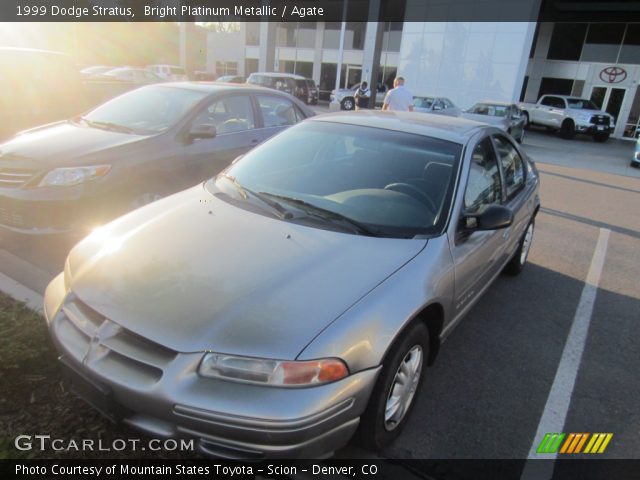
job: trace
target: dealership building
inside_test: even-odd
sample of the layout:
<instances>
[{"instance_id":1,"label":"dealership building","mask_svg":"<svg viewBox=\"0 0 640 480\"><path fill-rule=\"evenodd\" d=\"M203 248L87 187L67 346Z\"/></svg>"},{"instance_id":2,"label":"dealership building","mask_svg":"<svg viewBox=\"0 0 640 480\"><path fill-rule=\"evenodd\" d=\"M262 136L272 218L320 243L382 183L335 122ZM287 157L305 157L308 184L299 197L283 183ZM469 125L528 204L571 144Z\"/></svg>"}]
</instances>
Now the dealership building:
<instances>
[{"instance_id":1,"label":"dealership building","mask_svg":"<svg viewBox=\"0 0 640 480\"><path fill-rule=\"evenodd\" d=\"M390 86L396 74L405 77L407 88L415 95L434 95L447 97L460 107L467 108L482 99L535 102L544 93L566 94L589 98L616 118L615 138L633 138L640 121L640 23L629 22L638 18L638 5L627 2L565 2L582 12L591 8L607 9L618 17L628 8L628 23L545 21L543 17L533 21L411 21L417 19L456 17L455 8L495 9L497 4L499 8L538 11L546 0L478 0L471 2L464 0L404 0L404 22L345 22L342 50L340 46L342 22L267 22L241 23L240 31L229 33L210 33L207 46L207 67L219 74L248 75L259 70L295 73L316 80L325 99L335 86L337 69L341 69L340 88L349 87L362 80L373 81ZM507 13L505 19L521 19L524 15ZM368 5L375 8L377 0L369 0ZM590 14L589 19L599 18L598 14ZM472 18L483 18L479 12ZM362 0L355 6L362 8Z\"/></svg>"}]
</instances>

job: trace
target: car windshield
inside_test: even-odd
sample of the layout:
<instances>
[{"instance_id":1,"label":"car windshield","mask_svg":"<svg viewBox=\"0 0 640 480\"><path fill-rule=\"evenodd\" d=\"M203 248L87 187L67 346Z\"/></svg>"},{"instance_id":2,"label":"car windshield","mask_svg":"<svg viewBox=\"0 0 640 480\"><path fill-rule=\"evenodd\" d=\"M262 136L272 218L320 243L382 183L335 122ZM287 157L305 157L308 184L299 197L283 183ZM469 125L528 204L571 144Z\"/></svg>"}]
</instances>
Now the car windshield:
<instances>
[{"instance_id":1,"label":"car windshield","mask_svg":"<svg viewBox=\"0 0 640 480\"><path fill-rule=\"evenodd\" d=\"M579 109L598 110L598 108L591 100L578 98L567 98L568 108L575 109Z\"/></svg>"},{"instance_id":2,"label":"car windshield","mask_svg":"<svg viewBox=\"0 0 640 480\"><path fill-rule=\"evenodd\" d=\"M431 137L369 127L317 121L309 121L292 127L247 154L239 161L209 183L210 189L231 194L232 188L241 186L250 191L267 196L293 212L291 221L298 221L322 228L335 229L339 224L347 231L353 233L353 227L345 224L345 219L379 236L408 237L439 232L445 224L462 145ZM320 212L327 218L323 221L319 220Z\"/></svg>"},{"instance_id":3,"label":"car windshield","mask_svg":"<svg viewBox=\"0 0 640 480\"><path fill-rule=\"evenodd\" d=\"M508 106L504 105L482 104L476 104L470 109L470 113L484 115L502 117L506 117L508 110Z\"/></svg>"},{"instance_id":4,"label":"car windshield","mask_svg":"<svg viewBox=\"0 0 640 480\"><path fill-rule=\"evenodd\" d=\"M178 122L192 107L206 96L207 92L171 87L154 85L134 90L117 97L98 107L81 118L88 123L100 127L104 126L131 130L132 133L147 134L159 133L169 128Z\"/></svg>"},{"instance_id":5,"label":"car windshield","mask_svg":"<svg viewBox=\"0 0 640 480\"><path fill-rule=\"evenodd\" d=\"M432 105L434 101L434 98L430 97L414 97L413 101L413 105L414 107L423 108L431 108Z\"/></svg>"}]
</instances>

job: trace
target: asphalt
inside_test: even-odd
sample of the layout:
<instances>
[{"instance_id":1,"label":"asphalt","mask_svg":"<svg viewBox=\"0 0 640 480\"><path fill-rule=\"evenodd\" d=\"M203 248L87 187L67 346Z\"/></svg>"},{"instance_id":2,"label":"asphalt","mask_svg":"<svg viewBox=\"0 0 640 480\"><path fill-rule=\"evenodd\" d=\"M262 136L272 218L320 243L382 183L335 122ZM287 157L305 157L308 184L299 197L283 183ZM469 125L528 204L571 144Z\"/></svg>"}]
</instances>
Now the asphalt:
<instances>
[{"instance_id":1,"label":"asphalt","mask_svg":"<svg viewBox=\"0 0 640 480\"><path fill-rule=\"evenodd\" d=\"M640 170L627 168L634 147L632 142L612 141L599 145L585 137L567 141L549 133L532 131L525 136L524 149L537 161L541 176L542 208L537 218L534 240L527 267L519 277L500 276L445 342L434 365L427 372L426 381L404 432L382 456L389 458L524 458L538 439L534 439L584 285L600 230L607 229L611 232L588 335L563 432L610 432L614 434L603 458L640 458L640 412L637 401L640 396L638 341L640 337L640 217L637 204L640 199ZM42 293L49 279L61 269L69 242L15 239L0 235L0 272L38 292ZM352 445L335 453L340 458L372 456Z\"/></svg>"}]
</instances>

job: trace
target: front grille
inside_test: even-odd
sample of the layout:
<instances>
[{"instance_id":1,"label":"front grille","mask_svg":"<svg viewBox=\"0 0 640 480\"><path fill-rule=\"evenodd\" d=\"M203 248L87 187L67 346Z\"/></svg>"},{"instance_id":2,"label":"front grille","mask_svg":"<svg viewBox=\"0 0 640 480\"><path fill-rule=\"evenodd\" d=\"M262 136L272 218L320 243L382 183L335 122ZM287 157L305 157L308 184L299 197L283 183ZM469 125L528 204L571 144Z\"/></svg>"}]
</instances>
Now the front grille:
<instances>
[{"instance_id":1,"label":"front grille","mask_svg":"<svg viewBox=\"0 0 640 480\"><path fill-rule=\"evenodd\" d=\"M595 115L591 117L590 122L591 123L595 125L600 125L609 126L610 124L610 117L603 115Z\"/></svg>"},{"instance_id":2,"label":"front grille","mask_svg":"<svg viewBox=\"0 0 640 480\"><path fill-rule=\"evenodd\" d=\"M13 168L0 167L0 187L19 187L25 184L34 176L35 172L34 170Z\"/></svg>"},{"instance_id":3,"label":"front grille","mask_svg":"<svg viewBox=\"0 0 640 480\"><path fill-rule=\"evenodd\" d=\"M25 226L24 217L20 214L5 207L0 207L0 224L12 227L20 228Z\"/></svg>"},{"instance_id":4,"label":"front grille","mask_svg":"<svg viewBox=\"0 0 640 480\"><path fill-rule=\"evenodd\" d=\"M71 294L54 322L54 330L57 338L70 355L79 362L85 364L98 373L117 382L149 388L160 380L165 369L176 356L176 352L140 336L112 322Z\"/></svg>"}]
</instances>

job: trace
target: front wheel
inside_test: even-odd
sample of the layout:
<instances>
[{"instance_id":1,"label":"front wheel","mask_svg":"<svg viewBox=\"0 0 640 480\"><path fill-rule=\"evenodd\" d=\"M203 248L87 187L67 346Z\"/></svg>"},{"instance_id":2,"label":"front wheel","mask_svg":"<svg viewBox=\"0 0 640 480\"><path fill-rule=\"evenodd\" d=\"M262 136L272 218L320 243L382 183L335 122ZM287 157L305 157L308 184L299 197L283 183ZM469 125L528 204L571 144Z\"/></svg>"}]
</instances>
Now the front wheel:
<instances>
[{"instance_id":1,"label":"front wheel","mask_svg":"<svg viewBox=\"0 0 640 480\"><path fill-rule=\"evenodd\" d=\"M377 451L390 444L400 433L406 424L409 415L414 404L414 399L421 385L428 356L429 336L427 327L423 323L419 322L414 324L394 343L385 359L384 364L376 385L373 390L367 407L361 419L358 435L359 442L369 449Z\"/></svg>"},{"instance_id":2,"label":"front wheel","mask_svg":"<svg viewBox=\"0 0 640 480\"><path fill-rule=\"evenodd\" d=\"M565 120L562 124L561 126L560 133L561 138L566 139L570 139L574 138L576 134L574 121L570 120Z\"/></svg>"},{"instance_id":3,"label":"front wheel","mask_svg":"<svg viewBox=\"0 0 640 480\"><path fill-rule=\"evenodd\" d=\"M354 110L355 106L355 102L353 98L348 97L344 99L343 99L341 103L341 106L343 110L345 110L349 111Z\"/></svg>"},{"instance_id":4,"label":"front wheel","mask_svg":"<svg viewBox=\"0 0 640 480\"><path fill-rule=\"evenodd\" d=\"M513 257L505 267L504 272L510 275L518 275L524 268L529 252L532 243L534 230L534 220L532 219L525 232Z\"/></svg>"}]
</instances>

